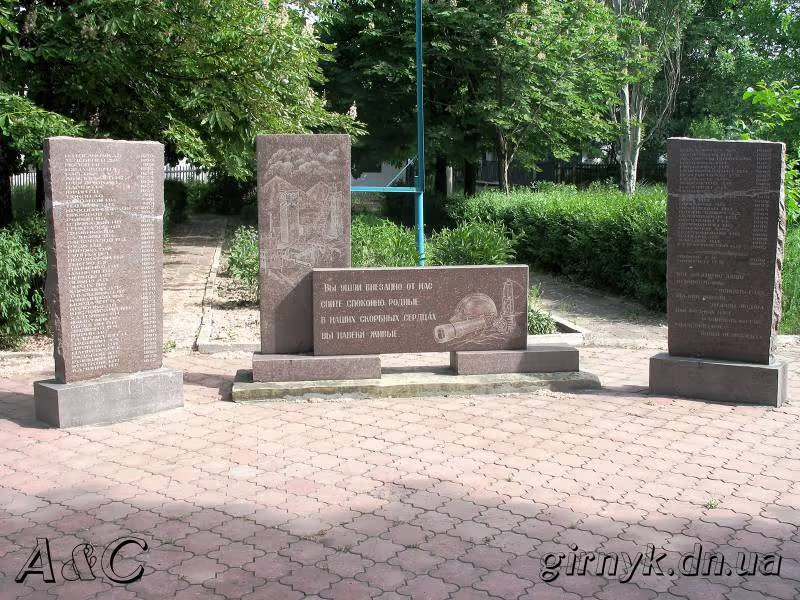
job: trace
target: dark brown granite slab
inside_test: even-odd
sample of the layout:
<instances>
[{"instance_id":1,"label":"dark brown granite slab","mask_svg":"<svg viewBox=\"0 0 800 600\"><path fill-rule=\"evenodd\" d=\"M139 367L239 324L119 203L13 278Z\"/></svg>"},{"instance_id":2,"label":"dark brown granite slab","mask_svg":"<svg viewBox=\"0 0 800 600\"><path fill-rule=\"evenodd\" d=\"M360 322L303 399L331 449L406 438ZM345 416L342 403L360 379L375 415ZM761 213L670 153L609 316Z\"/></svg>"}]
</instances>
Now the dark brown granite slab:
<instances>
[{"instance_id":1,"label":"dark brown granite slab","mask_svg":"<svg viewBox=\"0 0 800 600\"><path fill-rule=\"evenodd\" d=\"M44 141L44 170L48 227L48 260L47 295L54 337L56 382L63 383L85 380L113 373L132 373L160 368L162 363L163 162L163 146L155 142L133 142L55 137Z\"/></svg>"},{"instance_id":2,"label":"dark brown granite slab","mask_svg":"<svg viewBox=\"0 0 800 600\"><path fill-rule=\"evenodd\" d=\"M673 137L668 142L668 324L669 352L675 356L719 359L769 364L780 318L781 300L780 272L786 226L783 188L784 166L784 145L771 142L698 140Z\"/></svg>"},{"instance_id":3,"label":"dark brown granite slab","mask_svg":"<svg viewBox=\"0 0 800 600\"><path fill-rule=\"evenodd\" d=\"M313 346L311 270L316 267L350 267L350 139L348 135L270 135L257 137L259 234L260 240L260 296L261 352L265 354L285 354L310 352Z\"/></svg>"},{"instance_id":4,"label":"dark brown granite slab","mask_svg":"<svg viewBox=\"0 0 800 600\"><path fill-rule=\"evenodd\" d=\"M527 344L527 311L528 267L523 265L477 266L408 268L317 269L313 272L314 304L314 355L372 354L437 351L525 349Z\"/></svg>"}]
</instances>

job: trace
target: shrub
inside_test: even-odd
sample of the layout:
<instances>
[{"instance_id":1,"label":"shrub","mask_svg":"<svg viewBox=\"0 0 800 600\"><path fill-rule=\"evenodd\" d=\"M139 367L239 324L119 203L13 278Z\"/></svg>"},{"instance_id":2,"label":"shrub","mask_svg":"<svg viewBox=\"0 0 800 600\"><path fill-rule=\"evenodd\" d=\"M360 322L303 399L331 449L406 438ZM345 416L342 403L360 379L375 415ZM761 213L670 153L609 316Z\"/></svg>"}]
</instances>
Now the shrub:
<instances>
[{"instance_id":1,"label":"shrub","mask_svg":"<svg viewBox=\"0 0 800 600\"><path fill-rule=\"evenodd\" d=\"M370 215L356 215L352 222L352 263L354 267L398 266L416 266L418 259L414 230L394 223L387 219L383 219Z\"/></svg>"},{"instance_id":2,"label":"shrub","mask_svg":"<svg viewBox=\"0 0 800 600\"><path fill-rule=\"evenodd\" d=\"M527 315L528 333L532 335L543 335L556 333L557 330L555 322L551 315L541 308L539 304L540 292L540 287L530 287L528 295L528 310Z\"/></svg>"},{"instance_id":3,"label":"shrub","mask_svg":"<svg viewBox=\"0 0 800 600\"><path fill-rule=\"evenodd\" d=\"M257 187L255 177L243 181L234 179L228 176L220 174L213 174L203 190L198 187L196 197L190 197L195 203L192 208L194 212L205 212L226 215L239 215L250 207L256 204Z\"/></svg>"},{"instance_id":4,"label":"shrub","mask_svg":"<svg viewBox=\"0 0 800 600\"><path fill-rule=\"evenodd\" d=\"M203 180L191 178L184 182L187 193L187 208L190 213L201 213L210 211L210 203L208 198L211 188L211 184Z\"/></svg>"},{"instance_id":5,"label":"shrub","mask_svg":"<svg viewBox=\"0 0 800 600\"><path fill-rule=\"evenodd\" d=\"M36 185L12 186L12 212L16 221L20 221L28 218L35 211L36 205Z\"/></svg>"},{"instance_id":6,"label":"shrub","mask_svg":"<svg viewBox=\"0 0 800 600\"><path fill-rule=\"evenodd\" d=\"M188 197L188 190L187 186L184 182L176 180L164 180L165 223L174 224L185 222L187 217Z\"/></svg>"},{"instance_id":7,"label":"shrub","mask_svg":"<svg viewBox=\"0 0 800 600\"><path fill-rule=\"evenodd\" d=\"M782 273L783 288L782 303L782 319L780 325L780 332L787 334L800 334L800 227L789 228L785 241L784 258Z\"/></svg>"},{"instance_id":8,"label":"shrub","mask_svg":"<svg viewBox=\"0 0 800 600\"><path fill-rule=\"evenodd\" d=\"M538 269L562 274L579 283L629 296L653 309L662 310L666 307L666 193L662 186L640 186L640 191L631 197L614 189L596 187L582 192L571 186L550 184L537 190L520 190L508 195L496 192L488 192L473 198L460 198L451 203L451 215L458 220L472 222L480 220L501 221L511 232L517 260L527 263Z\"/></svg>"},{"instance_id":9,"label":"shrub","mask_svg":"<svg viewBox=\"0 0 800 600\"><path fill-rule=\"evenodd\" d=\"M245 225L238 228L233 236L229 252L227 274L238 280L253 294L257 295L259 284L259 237L257 227Z\"/></svg>"},{"instance_id":10,"label":"shrub","mask_svg":"<svg viewBox=\"0 0 800 600\"><path fill-rule=\"evenodd\" d=\"M22 336L45 332L47 323L47 313L44 297L44 287L47 265L45 246L46 226L44 219L40 216L34 216L23 222L4 229L0 229L0 348L13 349L18 348L22 340Z\"/></svg>"},{"instance_id":11,"label":"shrub","mask_svg":"<svg viewBox=\"0 0 800 600\"><path fill-rule=\"evenodd\" d=\"M479 219L471 222L466 222L453 229L446 228L434 233L431 237L426 254L426 262L431 265L477 265L484 264L488 265L507 264L513 261L515 254L513 237L505 225L501 222L486 222Z\"/></svg>"}]
</instances>

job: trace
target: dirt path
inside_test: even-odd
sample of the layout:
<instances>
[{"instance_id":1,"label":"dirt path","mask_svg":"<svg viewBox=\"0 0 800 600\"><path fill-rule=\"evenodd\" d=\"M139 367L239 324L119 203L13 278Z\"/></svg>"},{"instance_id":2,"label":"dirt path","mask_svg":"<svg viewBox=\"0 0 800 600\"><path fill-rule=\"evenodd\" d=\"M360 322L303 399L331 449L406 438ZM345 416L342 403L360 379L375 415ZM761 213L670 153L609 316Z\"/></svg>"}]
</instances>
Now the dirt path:
<instances>
[{"instance_id":1,"label":"dirt path","mask_svg":"<svg viewBox=\"0 0 800 600\"><path fill-rule=\"evenodd\" d=\"M634 302L587 288L571 284L562 279L547 274L531 272L531 285L539 285L541 290L541 304L547 311L555 313L573 322L586 331L585 344L590 345L661 349L666 348L667 332L666 314L653 312Z\"/></svg>"},{"instance_id":2,"label":"dirt path","mask_svg":"<svg viewBox=\"0 0 800 600\"><path fill-rule=\"evenodd\" d=\"M216 250L222 242L228 222L227 217L214 215L191 215L186 223L176 225L170 235L170 245L164 256L163 287L164 319L164 343L169 349L173 344L180 349L191 349L196 341L202 318L202 304L207 280Z\"/></svg>"}]
</instances>

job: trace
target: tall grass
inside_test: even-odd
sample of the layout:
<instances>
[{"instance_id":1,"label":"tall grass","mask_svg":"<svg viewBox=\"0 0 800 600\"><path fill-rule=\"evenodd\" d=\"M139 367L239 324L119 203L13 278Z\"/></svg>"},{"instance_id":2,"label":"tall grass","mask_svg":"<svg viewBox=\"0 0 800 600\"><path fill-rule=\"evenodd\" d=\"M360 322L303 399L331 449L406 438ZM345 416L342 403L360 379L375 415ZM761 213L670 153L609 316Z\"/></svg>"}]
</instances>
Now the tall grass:
<instances>
[{"instance_id":1,"label":"tall grass","mask_svg":"<svg viewBox=\"0 0 800 600\"><path fill-rule=\"evenodd\" d=\"M800 334L800 227L792 227L787 233L785 243L782 276L783 283L782 290L782 317L780 325L780 332L786 334Z\"/></svg>"}]
</instances>

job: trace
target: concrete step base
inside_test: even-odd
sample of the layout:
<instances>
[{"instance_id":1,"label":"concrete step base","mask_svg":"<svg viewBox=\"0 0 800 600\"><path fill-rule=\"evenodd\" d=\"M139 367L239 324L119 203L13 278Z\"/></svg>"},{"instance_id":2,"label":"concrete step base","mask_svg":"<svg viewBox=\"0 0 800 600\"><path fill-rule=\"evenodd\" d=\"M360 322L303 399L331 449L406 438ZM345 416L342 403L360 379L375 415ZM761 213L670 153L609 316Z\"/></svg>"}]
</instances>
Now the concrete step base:
<instances>
[{"instance_id":1,"label":"concrete step base","mask_svg":"<svg viewBox=\"0 0 800 600\"><path fill-rule=\"evenodd\" d=\"M398 398L436 396L456 394L487 394L528 392L546 389L557 391L601 389L600 381L595 375L583 372L551 373L516 373L481 375L457 375L449 369L430 371L385 368L380 379L285 382L252 382L252 371L244 370L238 372L232 389L231 400L238 402L269 401L315 397Z\"/></svg>"}]
</instances>

